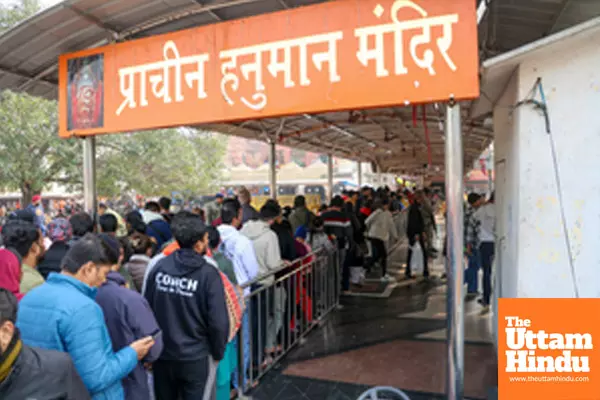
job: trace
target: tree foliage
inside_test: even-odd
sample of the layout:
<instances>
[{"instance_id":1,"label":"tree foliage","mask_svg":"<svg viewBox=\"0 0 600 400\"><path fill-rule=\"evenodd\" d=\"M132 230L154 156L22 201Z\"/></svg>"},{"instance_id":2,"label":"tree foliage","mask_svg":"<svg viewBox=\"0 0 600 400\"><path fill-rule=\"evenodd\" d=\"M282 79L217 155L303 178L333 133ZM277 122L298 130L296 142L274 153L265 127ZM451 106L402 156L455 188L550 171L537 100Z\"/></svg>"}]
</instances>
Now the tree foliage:
<instances>
[{"instance_id":1,"label":"tree foliage","mask_svg":"<svg viewBox=\"0 0 600 400\"><path fill-rule=\"evenodd\" d=\"M0 4L0 33L4 32L21 21L35 14L42 8L39 0L19 0L21 1L7 2L1 2L6 4Z\"/></svg>"},{"instance_id":2,"label":"tree foliage","mask_svg":"<svg viewBox=\"0 0 600 400\"><path fill-rule=\"evenodd\" d=\"M193 193L211 193L218 185L221 178L222 164L226 141L222 135L187 128L167 129L129 134L99 136L97 144L97 193L102 196L116 196L125 192L135 192L150 196L164 195L176 191L189 191Z\"/></svg>"},{"instance_id":3,"label":"tree foliage","mask_svg":"<svg viewBox=\"0 0 600 400\"><path fill-rule=\"evenodd\" d=\"M58 138L57 109L56 102L43 99L24 94L17 94L6 90L0 97L0 185L5 189L21 191L24 203L29 202L33 193L39 192L53 183L59 183L69 186L81 181L81 159L82 155L81 146L76 139L62 140Z\"/></svg>"},{"instance_id":4,"label":"tree foliage","mask_svg":"<svg viewBox=\"0 0 600 400\"><path fill-rule=\"evenodd\" d=\"M128 192L135 192L147 195L163 195L173 191L203 193L214 190L219 181L226 142L222 136L192 129L180 129L160 130L133 134L102 136L97 139L97 193L102 196L115 196ZM21 190L24 205L29 202L33 194L48 189L51 184L56 183L76 190L82 188L82 147L79 139L58 139L58 107L56 102L5 90L0 96L0 190ZM40 10L40 0L16 0L10 3L0 4L0 33Z\"/></svg>"},{"instance_id":5,"label":"tree foliage","mask_svg":"<svg viewBox=\"0 0 600 400\"><path fill-rule=\"evenodd\" d=\"M211 193L219 183L226 140L222 135L186 128L178 128L127 134L99 136L97 144L97 193L102 196L116 196L124 193L135 192L147 195L162 195L177 191L189 191L193 193ZM33 194L48 189L51 184L56 183L71 189L82 189L82 148L80 139L58 139L57 103L28 95L5 91L0 97L0 183L1 189L20 190L26 205Z\"/></svg>"}]
</instances>

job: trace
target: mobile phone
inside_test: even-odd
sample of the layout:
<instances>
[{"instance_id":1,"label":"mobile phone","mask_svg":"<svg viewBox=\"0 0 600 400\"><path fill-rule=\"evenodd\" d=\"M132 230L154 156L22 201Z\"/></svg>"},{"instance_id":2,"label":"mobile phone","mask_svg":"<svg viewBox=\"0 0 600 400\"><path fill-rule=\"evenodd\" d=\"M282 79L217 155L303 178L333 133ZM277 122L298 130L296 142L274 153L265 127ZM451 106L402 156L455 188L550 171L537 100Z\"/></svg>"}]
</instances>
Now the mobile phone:
<instances>
[{"instance_id":1,"label":"mobile phone","mask_svg":"<svg viewBox=\"0 0 600 400\"><path fill-rule=\"evenodd\" d=\"M156 331L149 336L153 337L151 338L156 341L158 337L159 338L162 334L162 329L161 331L160 329Z\"/></svg>"}]
</instances>

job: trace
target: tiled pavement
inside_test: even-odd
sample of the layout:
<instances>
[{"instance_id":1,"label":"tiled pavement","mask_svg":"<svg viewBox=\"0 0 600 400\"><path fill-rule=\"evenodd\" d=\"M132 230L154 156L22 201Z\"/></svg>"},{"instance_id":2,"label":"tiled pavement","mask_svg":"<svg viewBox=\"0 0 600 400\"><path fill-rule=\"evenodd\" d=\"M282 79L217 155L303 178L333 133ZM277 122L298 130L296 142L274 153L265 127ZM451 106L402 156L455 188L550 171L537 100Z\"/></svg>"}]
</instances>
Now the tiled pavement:
<instances>
[{"instance_id":1,"label":"tiled pavement","mask_svg":"<svg viewBox=\"0 0 600 400\"><path fill-rule=\"evenodd\" d=\"M381 385L396 387L405 391L412 400L444 399L446 356L445 333L445 286L438 278L428 282L416 283L395 287L387 298L347 297L342 299L343 308L333 313L322 327L314 331L308 336L306 344L292 351L281 365L266 376L251 397L257 400L301 399L316 400L358 399L359 395L372 386ZM465 398L485 399L490 387L495 386L497 373L496 358L491 341L489 314L482 314L476 302L468 302L465 307ZM392 273L399 276L407 247L400 246L392 256ZM438 261L432 268L435 274L441 274L443 268Z\"/></svg>"}]
</instances>

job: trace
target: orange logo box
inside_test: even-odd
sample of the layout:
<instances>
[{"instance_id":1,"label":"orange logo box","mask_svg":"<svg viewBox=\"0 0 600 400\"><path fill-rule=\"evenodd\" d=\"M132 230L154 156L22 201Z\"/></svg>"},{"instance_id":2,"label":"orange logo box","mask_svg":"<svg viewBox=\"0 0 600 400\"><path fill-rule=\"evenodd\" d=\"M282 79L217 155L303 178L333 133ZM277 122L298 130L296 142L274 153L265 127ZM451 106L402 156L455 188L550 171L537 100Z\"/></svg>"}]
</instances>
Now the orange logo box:
<instances>
[{"instance_id":1,"label":"orange logo box","mask_svg":"<svg viewBox=\"0 0 600 400\"><path fill-rule=\"evenodd\" d=\"M499 351L498 373L499 399L504 400L538 399L551 400L600 400L600 299L540 299L518 298L518 299L499 299L498 341Z\"/></svg>"}]
</instances>

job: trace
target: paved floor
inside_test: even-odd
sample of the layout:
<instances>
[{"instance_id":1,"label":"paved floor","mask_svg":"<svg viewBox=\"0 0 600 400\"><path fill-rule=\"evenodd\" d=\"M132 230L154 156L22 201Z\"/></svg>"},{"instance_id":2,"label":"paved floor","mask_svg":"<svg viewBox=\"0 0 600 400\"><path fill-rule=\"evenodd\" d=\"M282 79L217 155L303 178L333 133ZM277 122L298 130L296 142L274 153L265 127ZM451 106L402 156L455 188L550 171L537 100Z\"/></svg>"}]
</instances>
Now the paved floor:
<instances>
[{"instance_id":1,"label":"paved floor","mask_svg":"<svg viewBox=\"0 0 600 400\"><path fill-rule=\"evenodd\" d=\"M356 296L341 298L343 308L333 313L322 327L312 332L304 345L292 351L281 365L267 375L252 395L253 399L262 400L296 399L321 400L353 400L370 387L384 385L403 389L412 400L440 399L444 398L446 358L445 284L440 278L425 282L411 282L394 285L388 296L382 297ZM486 399L489 388L495 386L497 373L496 356L491 341L490 314L482 314L479 304L473 301L465 304L465 397L471 399ZM403 245L395 248L391 258L390 271L393 276L400 278L407 248ZM432 264L432 274L440 276L444 267L439 260Z\"/></svg>"}]
</instances>

